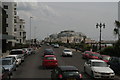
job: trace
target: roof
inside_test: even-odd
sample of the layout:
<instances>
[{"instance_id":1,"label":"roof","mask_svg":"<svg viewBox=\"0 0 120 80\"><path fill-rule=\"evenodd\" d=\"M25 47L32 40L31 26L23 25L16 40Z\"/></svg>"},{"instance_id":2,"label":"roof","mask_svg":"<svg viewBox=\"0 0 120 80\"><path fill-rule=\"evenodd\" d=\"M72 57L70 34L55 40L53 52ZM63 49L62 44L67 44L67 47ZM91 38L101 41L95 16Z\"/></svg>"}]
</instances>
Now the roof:
<instances>
[{"instance_id":1,"label":"roof","mask_svg":"<svg viewBox=\"0 0 120 80\"><path fill-rule=\"evenodd\" d=\"M10 51L23 51L23 49L13 49Z\"/></svg>"},{"instance_id":2,"label":"roof","mask_svg":"<svg viewBox=\"0 0 120 80\"><path fill-rule=\"evenodd\" d=\"M71 70L79 70L74 66L59 66L59 67L62 71Z\"/></svg>"},{"instance_id":3,"label":"roof","mask_svg":"<svg viewBox=\"0 0 120 80\"><path fill-rule=\"evenodd\" d=\"M1 58L1 60L12 60L14 58Z\"/></svg>"},{"instance_id":4,"label":"roof","mask_svg":"<svg viewBox=\"0 0 120 80\"><path fill-rule=\"evenodd\" d=\"M8 57L15 57L19 55L7 55L9 56L5 56Z\"/></svg>"},{"instance_id":5,"label":"roof","mask_svg":"<svg viewBox=\"0 0 120 80\"><path fill-rule=\"evenodd\" d=\"M43 57L57 57L54 55L46 55Z\"/></svg>"},{"instance_id":6,"label":"roof","mask_svg":"<svg viewBox=\"0 0 120 80\"><path fill-rule=\"evenodd\" d=\"M91 59L91 62L105 62L103 60Z\"/></svg>"}]
</instances>

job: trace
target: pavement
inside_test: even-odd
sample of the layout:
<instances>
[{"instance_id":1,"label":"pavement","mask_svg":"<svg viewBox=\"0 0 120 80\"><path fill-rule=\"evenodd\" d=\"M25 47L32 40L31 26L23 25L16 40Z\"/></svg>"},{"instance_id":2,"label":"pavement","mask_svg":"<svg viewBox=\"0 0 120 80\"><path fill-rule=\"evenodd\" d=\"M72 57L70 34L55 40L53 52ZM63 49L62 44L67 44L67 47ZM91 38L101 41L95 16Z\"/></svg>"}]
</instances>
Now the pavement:
<instances>
[{"instance_id":1,"label":"pavement","mask_svg":"<svg viewBox=\"0 0 120 80\"><path fill-rule=\"evenodd\" d=\"M0 56L0 58L4 57L10 54L8 53L11 51L6 51L5 53L1 53Z\"/></svg>"}]
</instances>

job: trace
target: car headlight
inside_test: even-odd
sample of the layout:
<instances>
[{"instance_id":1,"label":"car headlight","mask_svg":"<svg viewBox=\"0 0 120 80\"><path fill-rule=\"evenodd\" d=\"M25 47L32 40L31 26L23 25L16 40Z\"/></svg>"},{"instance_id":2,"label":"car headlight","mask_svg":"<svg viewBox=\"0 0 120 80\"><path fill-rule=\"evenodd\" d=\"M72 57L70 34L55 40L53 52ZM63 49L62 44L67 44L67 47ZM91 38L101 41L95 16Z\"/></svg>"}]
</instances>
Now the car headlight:
<instances>
[{"instance_id":1,"label":"car headlight","mask_svg":"<svg viewBox=\"0 0 120 80\"><path fill-rule=\"evenodd\" d=\"M98 72L94 71L95 74L100 74L100 72Z\"/></svg>"}]
</instances>

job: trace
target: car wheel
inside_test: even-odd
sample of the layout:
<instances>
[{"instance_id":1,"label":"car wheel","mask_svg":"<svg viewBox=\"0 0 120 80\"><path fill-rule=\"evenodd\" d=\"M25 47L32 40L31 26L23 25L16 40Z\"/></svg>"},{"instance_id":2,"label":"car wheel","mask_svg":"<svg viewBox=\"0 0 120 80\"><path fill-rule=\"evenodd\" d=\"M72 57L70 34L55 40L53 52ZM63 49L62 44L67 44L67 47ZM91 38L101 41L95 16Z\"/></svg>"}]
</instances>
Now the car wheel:
<instances>
[{"instance_id":1,"label":"car wheel","mask_svg":"<svg viewBox=\"0 0 120 80\"><path fill-rule=\"evenodd\" d=\"M84 66L84 71L86 74L86 68Z\"/></svg>"},{"instance_id":2,"label":"car wheel","mask_svg":"<svg viewBox=\"0 0 120 80\"><path fill-rule=\"evenodd\" d=\"M10 74L8 79L10 80L13 76L11 75Z\"/></svg>"},{"instance_id":3,"label":"car wheel","mask_svg":"<svg viewBox=\"0 0 120 80\"><path fill-rule=\"evenodd\" d=\"M92 70L91 73L92 78L94 78L94 74Z\"/></svg>"}]
</instances>

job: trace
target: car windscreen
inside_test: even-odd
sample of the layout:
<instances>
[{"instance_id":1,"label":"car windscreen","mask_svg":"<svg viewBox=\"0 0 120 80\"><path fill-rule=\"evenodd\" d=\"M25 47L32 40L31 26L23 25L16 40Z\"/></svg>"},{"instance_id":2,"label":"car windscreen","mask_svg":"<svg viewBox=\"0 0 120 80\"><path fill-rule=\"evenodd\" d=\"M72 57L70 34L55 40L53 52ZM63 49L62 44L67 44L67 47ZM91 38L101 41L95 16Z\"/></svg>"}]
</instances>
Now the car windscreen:
<instances>
[{"instance_id":1,"label":"car windscreen","mask_svg":"<svg viewBox=\"0 0 120 80\"><path fill-rule=\"evenodd\" d=\"M106 62L92 62L92 66L99 67L107 67L108 66Z\"/></svg>"},{"instance_id":2,"label":"car windscreen","mask_svg":"<svg viewBox=\"0 0 120 80\"><path fill-rule=\"evenodd\" d=\"M64 50L64 52L72 52L69 50Z\"/></svg>"},{"instance_id":3,"label":"car windscreen","mask_svg":"<svg viewBox=\"0 0 120 80\"><path fill-rule=\"evenodd\" d=\"M45 57L45 59L50 60L56 60L56 58L54 57Z\"/></svg>"},{"instance_id":4,"label":"car windscreen","mask_svg":"<svg viewBox=\"0 0 120 80\"><path fill-rule=\"evenodd\" d=\"M21 51L11 51L10 53L11 55L18 54L23 54L23 52Z\"/></svg>"},{"instance_id":5,"label":"car windscreen","mask_svg":"<svg viewBox=\"0 0 120 80\"><path fill-rule=\"evenodd\" d=\"M11 65L11 60L2 60L2 65Z\"/></svg>"},{"instance_id":6,"label":"car windscreen","mask_svg":"<svg viewBox=\"0 0 120 80\"><path fill-rule=\"evenodd\" d=\"M74 76L78 76L79 74L79 72L77 71L64 71L63 74L65 77Z\"/></svg>"},{"instance_id":7,"label":"car windscreen","mask_svg":"<svg viewBox=\"0 0 120 80\"><path fill-rule=\"evenodd\" d=\"M99 54L91 54L91 56L94 56L99 57L101 55Z\"/></svg>"}]
</instances>

